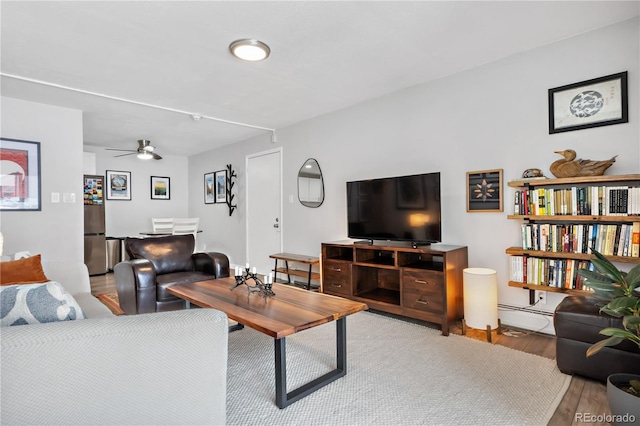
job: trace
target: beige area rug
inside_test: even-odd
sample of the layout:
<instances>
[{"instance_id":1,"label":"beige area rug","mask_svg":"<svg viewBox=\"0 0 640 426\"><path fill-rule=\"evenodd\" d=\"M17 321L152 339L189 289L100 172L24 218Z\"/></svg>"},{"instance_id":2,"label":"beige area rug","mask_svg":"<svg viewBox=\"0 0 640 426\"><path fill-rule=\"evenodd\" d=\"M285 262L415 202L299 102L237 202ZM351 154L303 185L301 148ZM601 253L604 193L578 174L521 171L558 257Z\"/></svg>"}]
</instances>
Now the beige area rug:
<instances>
[{"instance_id":1,"label":"beige area rug","mask_svg":"<svg viewBox=\"0 0 640 426\"><path fill-rule=\"evenodd\" d=\"M247 327L229 335L227 407L227 424L235 425L546 425L560 402L572 378L559 372L553 360L456 335L442 336L438 330L369 312L361 312L347 318L347 375L281 411L275 404L274 344L272 339ZM330 323L287 337L287 378L289 391L335 368L335 323Z\"/></svg>"}]
</instances>

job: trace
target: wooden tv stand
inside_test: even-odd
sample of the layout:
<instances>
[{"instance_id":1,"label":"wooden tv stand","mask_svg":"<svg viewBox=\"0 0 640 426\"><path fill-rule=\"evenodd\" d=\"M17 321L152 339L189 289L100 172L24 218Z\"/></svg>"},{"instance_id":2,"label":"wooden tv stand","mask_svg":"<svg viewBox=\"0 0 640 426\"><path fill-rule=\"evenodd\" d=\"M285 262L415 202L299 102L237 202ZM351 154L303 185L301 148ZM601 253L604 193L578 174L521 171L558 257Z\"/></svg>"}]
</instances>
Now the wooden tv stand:
<instances>
[{"instance_id":1,"label":"wooden tv stand","mask_svg":"<svg viewBox=\"0 0 640 426\"><path fill-rule=\"evenodd\" d=\"M468 251L466 246L459 246L436 244L413 248L410 243L378 242L371 244L349 241L322 243L323 292L366 303L372 309L440 324L444 336L448 335L451 322L461 319L463 315L463 269L468 266Z\"/></svg>"}]
</instances>

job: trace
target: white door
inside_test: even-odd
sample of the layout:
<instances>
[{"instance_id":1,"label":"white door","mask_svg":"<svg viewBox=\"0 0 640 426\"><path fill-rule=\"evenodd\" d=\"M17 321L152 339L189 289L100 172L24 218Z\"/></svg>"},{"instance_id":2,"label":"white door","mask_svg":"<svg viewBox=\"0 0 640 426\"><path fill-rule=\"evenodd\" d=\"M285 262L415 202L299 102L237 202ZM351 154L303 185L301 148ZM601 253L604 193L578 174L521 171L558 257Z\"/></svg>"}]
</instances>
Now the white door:
<instances>
[{"instance_id":1,"label":"white door","mask_svg":"<svg viewBox=\"0 0 640 426\"><path fill-rule=\"evenodd\" d=\"M281 171L282 165L281 161L282 155L281 148L271 150L247 156L246 165L247 209L247 261L252 267L256 266L258 274L268 274L274 266L274 260L268 256L282 251L282 186Z\"/></svg>"}]
</instances>

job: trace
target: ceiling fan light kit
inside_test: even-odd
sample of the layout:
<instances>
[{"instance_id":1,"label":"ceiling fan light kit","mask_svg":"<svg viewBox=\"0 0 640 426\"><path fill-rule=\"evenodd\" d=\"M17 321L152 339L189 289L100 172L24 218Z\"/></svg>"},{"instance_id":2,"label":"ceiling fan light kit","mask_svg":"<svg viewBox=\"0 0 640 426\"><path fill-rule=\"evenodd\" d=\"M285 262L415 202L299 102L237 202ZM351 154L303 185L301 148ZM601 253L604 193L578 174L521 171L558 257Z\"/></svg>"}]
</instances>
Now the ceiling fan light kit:
<instances>
[{"instance_id":1,"label":"ceiling fan light kit","mask_svg":"<svg viewBox=\"0 0 640 426\"><path fill-rule=\"evenodd\" d=\"M160 160L163 158L154 152L156 148L150 144L152 143L148 140L138 140L138 148L135 150L111 149L108 148L107 150L118 151L122 151L129 152L129 154L125 154L114 156L118 157L136 154L139 159L146 160L153 159Z\"/></svg>"},{"instance_id":2,"label":"ceiling fan light kit","mask_svg":"<svg viewBox=\"0 0 640 426\"><path fill-rule=\"evenodd\" d=\"M230 44L229 49L233 56L241 60L254 62L263 60L269 57L270 53L270 49L268 45L258 40L252 39L241 39L235 41Z\"/></svg>"},{"instance_id":3,"label":"ceiling fan light kit","mask_svg":"<svg viewBox=\"0 0 640 426\"><path fill-rule=\"evenodd\" d=\"M148 152L144 151L146 152L138 153L137 156L140 159L146 160L154 158L153 157L153 155Z\"/></svg>"}]
</instances>

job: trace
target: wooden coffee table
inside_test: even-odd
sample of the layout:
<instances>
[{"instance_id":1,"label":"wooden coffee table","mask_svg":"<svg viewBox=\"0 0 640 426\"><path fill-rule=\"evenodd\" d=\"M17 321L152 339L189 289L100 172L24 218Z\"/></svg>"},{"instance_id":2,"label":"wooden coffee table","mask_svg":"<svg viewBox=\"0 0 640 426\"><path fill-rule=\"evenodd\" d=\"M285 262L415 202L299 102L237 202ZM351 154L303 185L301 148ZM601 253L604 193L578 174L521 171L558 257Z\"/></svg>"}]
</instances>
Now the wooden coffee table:
<instances>
[{"instance_id":1,"label":"wooden coffee table","mask_svg":"<svg viewBox=\"0 0 640 426\"><path fill-rule=\"evenodd\" d=\"M312 393L346 374L346 316L368 309L366 304L334 296L309 291L277 283L273 284L274 297L265 299L258 294L248 295L246 288L241 286L231 291L235 284L235 278L229 277L180 285L173 285L167 289L170 293L187 301L187 307L192 303L200 307L217 309L226 313L229 318L274 338L275 350L276 406L283 408ZM337 364L336 369L288 393L286 383L286 337L300 331L336 320L337 348Z\"/></svg>"}]
</instances>

